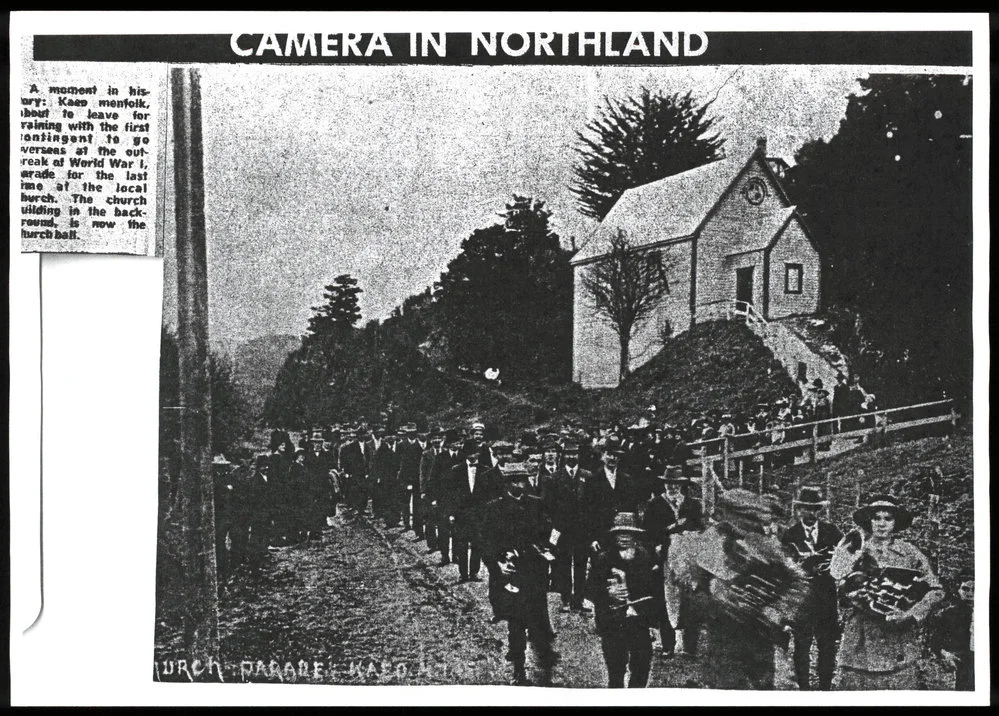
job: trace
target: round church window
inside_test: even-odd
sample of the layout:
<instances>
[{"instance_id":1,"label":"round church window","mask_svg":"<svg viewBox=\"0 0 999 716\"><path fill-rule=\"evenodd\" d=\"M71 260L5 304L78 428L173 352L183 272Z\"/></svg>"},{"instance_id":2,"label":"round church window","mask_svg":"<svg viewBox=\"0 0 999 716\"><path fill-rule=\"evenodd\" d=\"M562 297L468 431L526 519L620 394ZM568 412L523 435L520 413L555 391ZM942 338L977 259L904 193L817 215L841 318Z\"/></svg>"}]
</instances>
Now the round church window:
<instances>
[{"instance_id":1,"label":"round church window","mask_svg":"<svg viewBox=\"0 0 999 716\"><path fill-rule=\"evenodd\" d=\"M743 191L745 198L750 204L757 205L761 204L767 196L767 190L766 183L758 177L753 177L747 182Z\"/></svg>"}]
</instances>

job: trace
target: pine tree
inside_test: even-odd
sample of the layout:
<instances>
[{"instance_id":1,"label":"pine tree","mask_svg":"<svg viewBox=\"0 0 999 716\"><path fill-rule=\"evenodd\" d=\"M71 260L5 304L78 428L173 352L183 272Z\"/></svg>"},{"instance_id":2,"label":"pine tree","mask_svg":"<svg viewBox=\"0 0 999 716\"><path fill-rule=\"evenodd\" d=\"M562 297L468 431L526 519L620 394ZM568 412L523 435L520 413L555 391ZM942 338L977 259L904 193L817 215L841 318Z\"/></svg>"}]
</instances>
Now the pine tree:
<instances>
[{"instance_id":1,"label":"pine tree","mask_svg":"<svg viewBox=\"0 0 999 716\"><path fill-rule=\"evenodd\" d=\"M314 314L309 321L307 343L327 343L327 339L343 339L360 319L361 315L357 296L364 291L357 286L358 281L347 273L336 277L331 285L326 285L324 295L325 302L322 306L312 307Z\"/></svg>"},{"instance_id":2,"label":"pine tree","mask_svg":"<svg viewBox=\"0 0 999 716\"><path fill-rule=\"evenodd\" d=\"M581 213L601 221L622 194L628 189L698 167L723 156L722 147L725 140L713 129L718 119L707 115L711 102L698 104L690 93L665 95L643 88L639 97L619 101L606 98L606 105L601 115L587 123L584 132L576 132L579 142L575 150L580 157L573 171L576 178L570 186Z\"/></svg>"}]
</instances>

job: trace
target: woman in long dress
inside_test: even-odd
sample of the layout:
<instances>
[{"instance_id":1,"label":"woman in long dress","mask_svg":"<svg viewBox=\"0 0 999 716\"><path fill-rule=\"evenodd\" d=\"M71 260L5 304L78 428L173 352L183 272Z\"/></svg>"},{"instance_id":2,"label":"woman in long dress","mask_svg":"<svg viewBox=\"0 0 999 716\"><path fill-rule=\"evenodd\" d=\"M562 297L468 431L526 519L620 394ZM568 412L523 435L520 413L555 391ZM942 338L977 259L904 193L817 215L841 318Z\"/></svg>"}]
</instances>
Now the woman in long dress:
<instances>
[{"instance_id":1,"label":"woman in long dress","mask_svg":"<svg viewBox=\"0 0 999 716\"><path fill-rule=\"evenodd\" d=\"M912 690L925 688L916 665L921 653L920 633L924 622L943 595L940 584L925 555L914 545L895 536L911 525L913 516L891 495L876 495L854 513L853 519L862 532L850 532L838 545L831 560L830 573L851 602L845 614L839 656L840 690ZM913 603L904 597L909 592L925 592L925 596Z\"/></svg>"}]
</instances>

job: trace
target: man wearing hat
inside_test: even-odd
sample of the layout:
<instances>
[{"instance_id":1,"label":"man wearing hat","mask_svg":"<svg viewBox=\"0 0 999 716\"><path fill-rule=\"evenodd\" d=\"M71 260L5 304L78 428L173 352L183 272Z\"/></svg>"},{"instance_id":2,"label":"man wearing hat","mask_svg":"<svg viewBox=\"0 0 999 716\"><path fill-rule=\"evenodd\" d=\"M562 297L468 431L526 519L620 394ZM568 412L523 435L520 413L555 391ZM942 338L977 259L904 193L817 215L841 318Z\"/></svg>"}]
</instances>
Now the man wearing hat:
<instances>
[{"instance_id":1,"label":"man wearing hat","mask_svg":"<svg viewBox=\"0 0 999 716\"><path fill-rule=\"evenodd\" d=\"M601 449L602 466L597 470L592 480L584 484L584 502L587 512L587 531L591 539L591 550L595 552L607 546L605 542L615 515L621 512L633 512L648 499L649 495L634 477L620 468L620 461L624 452L621 441L618 437L611 435L606 438Z\"/></svg>"},{"instance_id":2,"label":"man wearing hat","mask_svg":"<svg viewBox=\"0 0 999 716\"><path fill-rule=\"evenodd\" d=\"M478 575L481 565L479 550L475 533L477 521L481 516L481 508L487 502L488 488L481 478L481 469L479 464L480 444L473 440L466 440L462 447L460 462L452 468L445 489L445 509L452 527L453 546L452 551L459 568L459 583L482 580Z\"/></svg>"},{"instance_id":3,"label":"man wearing hat","mask_svg":"<svg viewBox=\"0 0 999 716\"><path fill-rule=\"evenodd\" d=\"M247 548L247 563L252 570L259 567L273 538L274 523L276 508L274 497L274 485L270 476L272 464L271 456L266 453L255 456L253 472L246 486L246 502L249 518Z\"/></svg>"},{"instance_id":4,"label":"man wearing hat","mask_svg":"<svg viewBox=\"0 0 999 716\"><path fill-rule=\"evenodd\" d=\"M341 433L341 443L338 458L341 475L341 485L344 492L343 500L347 507L353 509L358 501L358 493L363 487L362 481L367 472L368 463L362 447L358 440L356 429L352 427L345 427Z\"/></svg>"},{"instance_id":5,"label":"man wearing hat","mask_svg":"<svg viewBox=\"0 0 999 716\"><path fill-rule=\"evenodd\" d=\"M665 566L672 535L703 529L702 502L688 494L690 482L682 473L682 466L667 466L658 479L660 485L657 493L647 503L641 523L647 534L649 543L660 565ZM675 652L677 630L682 630L684 652L692 656L696 649L697 625L693 623L690 611L680 596L667 607L664 583L656 595L661 601L658 615L662 658L671 658Z\"/></svg>"},{"instance_id":6,"label":"man wearing hat","mask_svg":"<svg viewBox=\"0 0 999 716\"><path fill-rule=\"evenodd\" d=\"M552 526L558 533L556 561L553 567L553 582L561 597L563 613L573 611L584 614L590 611L584 604L584 593L589 552L589 546L592 541L588 536L586 519L587 515L584 495L586 482L593 480L593 473L580 466L580 445L572 440L567 440L563 443L560 468L558 468L555 495L552 508Z\"/></svg>"},{"instance_id":7,"label":"man wearing hat","mask_svg":"<svg viewBox=\"0 0 999 716\"><path fill-rule=\"evenodd\" d=\"M398 487L399 457L396 435L380 428L376 433L381 433L378 437L379 441L372 457L372 465L371 472L374 484L373 488L379 497L379 507L378 511L387 528L398 527L401 517L401 510L398 500Z\"/></svg>"},{"instance_id":8,"label":"man wearing hat","mask_svg":"<svg viewBox=\"0 0 999 716\"><path fill-rule=\"evenodd\" d=\"M332 456L327 448L321 431L314 434L305 456L306 482L306 499L308 514L307 527L311 540L321 540L322 531L327 525L327 517L331 515L329 511L331 492L330 471L337 469Z\"/></svg>"},{"instance_id":9,"label":"man wearing hat","mask_svg":"<svg viewBox=\"0 0 999 716\"><path fill-rule=\"evenodd\" d=\"M863 602L856 602L845 612L839 654L841 677L839 688L843 690L912 690L925 688L917 664L922 652L921 636L923 623L943 596L941 585L926 556L914 545L895 536L912 525L913 515L893 495L879 494L872 497L852 515L861 532L851 532L835 547L830 566L830 573L840 586L841 591L849 595L857 583L888 568L906 570L915 577L910 583L920 582L929 588L924 597L903 611L891 610L887 615L872 613Z\"/></svg>"},{"instance_id":10,"label":"man wearing hat","mask_svg":"<svg viewBox=\"0 0 999 716\"><path fill-rule=\"evenodd\" d=\"M272 501L272 529L270 535L271 547L276 548L287 544L292 529L293 515L293 498L289 483L288 476L294 453L294 447L290 438L277 444L269 456L268 485L268 492Z\"/></svg>"},{"instance_id":11,"label":"man wearing hat","mask_svg":"<svg viewBox=\"0 0 999 716\"><path fill-rule=\"evenodd\" d=\"M494 611L494 621L506 620L508 624L508 649L506 657L513 667L513 684L529 685L525 669L527 642L532 644L541 673L541 685L551 685L552 669L559 656L552 648L553 636L547 606L547 581L548 565L552 557L540 499L530 494L528 488L529 466L522 462L506 462L499 467L506 481L503 494L487 503L483 511L481 538L482 555L489 573L489 599Z\"/></svg>"},{"instance_id":12,"label":"man wearing hat","mask_svg":"<svg viewBox=\"0 0 999 716\"><path fill-rule=\"evenodd\" d=\"M437 488L433 481L434 465L438 457L443 450L443 431L440 427L434 426L427 435L427 448L422 452L419 470L420 498L421 512L420 519L424 526L424 535L429 553L437 550L437 516L436 512Z\"/></svg>"},{"instance_id":13,"label":"man wearing hat","mask_svg":"<svg viewBox=\"0 0 999 716\"><path fill-rule=\"evenodd\" d=\"M608 534L614 542L595 554L586 590L596 609L596 627L608 673L608 687L622 689L625 685L625 673L630 671L628 688L639 688L647 686L652 654L650 630L656 623L656 593L662 581L661 570L654 556L640 541L646 532L638 527L635 513L625 512L614 516Z\"/></svg>"},{"instance_id":14,"label":"man wearing hat","mask_svg":"<svg viewBox=\"0 0 999 716\"><path fill-rule=\"evenodd\" d=\"M419 510L419 468L426 442L421 445L416 423L406 423L400 431L404 438L398 447L399 459L399 471L398 475L399 491L398 497L402 510L403 529L413 529L416 539L420 538L423 529L418 516Z\"/></svg>"},{"instance_id":15,"label":"man wearing hat","mask_svg":"<svg viewBox=\"0 0 999 716\"><path fill-rule=\"evenodd\" d=\"M809 578L809 595L801 619L793 626L794 660L796 677L800 690L810 690L810 654L812 642L816 642L818 654L817 670L820 690L830 690L834 673L839 626L836 585L829 573L829 564L833 551L844 535L834 524L819 518L820 511L828 505L819 487L802 486L793 502L796 520L783 534L781 541L788 556L802 567Z\"/></svg>"},{"instance_id":16,"label":"man wearing hat","mask_svg":"<svg viewBox=\"0 0 999 716\"><path fill-rule=\"evenodd\" d=\"M449 512L449 508L453 501L454 492L450 483L451 475L455 467L462 462L461 449L463 442L458 430L447 430L443 437L443 449L435 461L431 476L431 483L428 487L432 508L435 512L437 523L436 533L437 537L435 549L441 552L441 559L437 566L444 566L452 562L452 529L451 518L454 512Z\"/></svg>"}]
</instances>

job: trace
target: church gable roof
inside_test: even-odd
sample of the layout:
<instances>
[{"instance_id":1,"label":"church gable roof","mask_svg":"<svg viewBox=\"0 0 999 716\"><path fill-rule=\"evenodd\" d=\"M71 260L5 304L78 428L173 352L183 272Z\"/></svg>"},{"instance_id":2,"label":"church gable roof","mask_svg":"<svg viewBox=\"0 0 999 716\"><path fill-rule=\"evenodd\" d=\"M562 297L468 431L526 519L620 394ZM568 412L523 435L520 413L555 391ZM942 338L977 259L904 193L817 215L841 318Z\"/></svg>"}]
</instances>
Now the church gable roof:
<instances>
[{"instance_id":1,"label":"church gable roof","mask_svg":"<svg viewBox=\"0 0 999 716\"><path fill-rule=\"evenodd\" d=\"M746 161L729 158L718 160L666 178L635 187L624 192L587 242L573 258L572 263L577 264L603 255L609 242L616 234L618 229L623 229L637 246L684 238L692 235L737 175L747 165Z\"/></svg>"}]
</instances>

